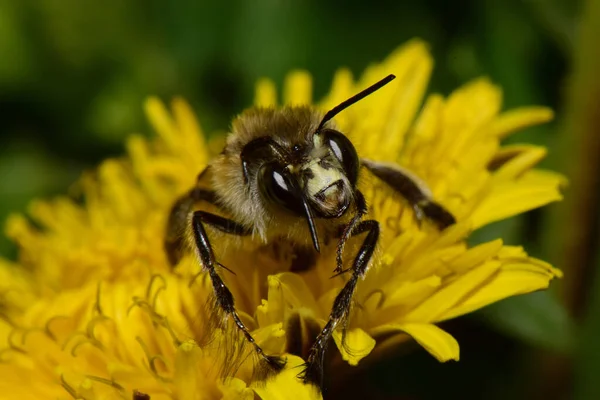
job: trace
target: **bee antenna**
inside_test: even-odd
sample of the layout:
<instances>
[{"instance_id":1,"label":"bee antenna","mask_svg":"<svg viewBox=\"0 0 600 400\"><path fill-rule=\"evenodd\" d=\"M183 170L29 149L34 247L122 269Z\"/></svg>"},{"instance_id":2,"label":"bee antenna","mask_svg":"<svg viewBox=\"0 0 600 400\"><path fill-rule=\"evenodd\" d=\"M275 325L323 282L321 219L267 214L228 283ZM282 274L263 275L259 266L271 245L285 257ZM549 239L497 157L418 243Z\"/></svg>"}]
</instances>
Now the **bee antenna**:
<instances>
[{"instance_id":1,"label":"bee antenna","mask_svg":"<svg viewBox=\"0 0 600 400\"><path fill-rule=\"evenodd\" d=\"M342 111L347 108L378 90L389 83L397 77L391 74L386 77L343 102L327 112L320 123L315 133L318 134L326 123Z\"/></svg>"}]
</instances>

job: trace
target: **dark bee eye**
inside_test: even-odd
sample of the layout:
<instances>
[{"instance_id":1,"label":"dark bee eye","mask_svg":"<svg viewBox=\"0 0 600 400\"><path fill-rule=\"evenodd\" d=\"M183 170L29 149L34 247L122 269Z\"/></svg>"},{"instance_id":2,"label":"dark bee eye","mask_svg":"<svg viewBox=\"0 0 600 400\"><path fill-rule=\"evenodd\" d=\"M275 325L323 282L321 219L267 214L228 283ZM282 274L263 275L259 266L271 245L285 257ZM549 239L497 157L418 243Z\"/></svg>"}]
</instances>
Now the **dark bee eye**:
<instances>
[{"instance_id":1,"label":"dark bee eye","mask_svg":"<svg viewBox=\"0 0 600 400\"><path fill-rule=\"evenodd\" d=\"M325 142L331 149L334 155L342 165L348 179L352 185L355 185L358 177L359 166L357 153L354 147L348 138L338 131L329 129L321 131L325 141Z\"/></svg>"},{"instance_id":2,"label":"dark bee eye","mask_svg":"<svg viewBox=\"0 0 600 400\"><path fill-rule=\"evenodd\" d=\"M269 163L262 167L258 177L258 181L259 187L263 195L269 200L297 214L303 214L303 204L300 195L291 178L289 173L277 164Z\"/></svg>"}]
</instances>

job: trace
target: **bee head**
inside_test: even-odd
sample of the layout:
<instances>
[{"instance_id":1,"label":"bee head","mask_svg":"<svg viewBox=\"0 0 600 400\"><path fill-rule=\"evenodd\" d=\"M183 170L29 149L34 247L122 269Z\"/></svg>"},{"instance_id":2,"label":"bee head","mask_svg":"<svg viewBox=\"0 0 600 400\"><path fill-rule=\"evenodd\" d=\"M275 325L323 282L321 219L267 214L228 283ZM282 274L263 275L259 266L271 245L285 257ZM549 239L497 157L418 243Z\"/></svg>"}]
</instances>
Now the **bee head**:
<instances>
[{"instance_id":1,"label":"bee head","mask_svg":"<svg viewBox=\"0 0 600 400\"><path fill-rule=\"evenodd\" d=\"M277 204L292 213L306 217L315 249L319 252L319 243L314 221L315 216L322 218L336 218L343 215L352 202L358 176L359 162L356 150L348 138L338 131L329 127L327 123L340 112L393 80L396 76L390 75L335 107L326 113L312 135L308 143L301 144L295 143L284 146L269 138L260 138L254 141L253 146L245 148L246 156L253 152L258 153L266 148L274 160L262 164L257 175L258 190L267 201ZM242 155L244 175L248 180L248 171L243 150Z\"/></svg>"},{"instance_id":2,"label":"bee head","mask_svg":"<svg viewBox=\"0 0 600 400\"><path fill-rule=\"evenodd\" d=\"M313 144L299 163L284 165L277 161L264 164L258 174L259 189L266 200L298 215L305 215L307 207L317 218L334 218L342 216L351 203L358 175L359 164L356 150L350 141L341 133L332 129L324 129L318 134L313 135Z\"/></svg>"},{"instance_id":3,"label":"bee head","mask_svg":"<svg viewBox=\"0 0 600 400\"><path fill-rule=\"evenodd\" d=\"M342 216L351 203L358 176L359 164L357 152L349 139L340 132L333 129L323 129L317 134L313 136L314 147L308 161L300 167L300 184L306 197L318 216L324 218L333 218Z\"/></svg>"}]
</instances>

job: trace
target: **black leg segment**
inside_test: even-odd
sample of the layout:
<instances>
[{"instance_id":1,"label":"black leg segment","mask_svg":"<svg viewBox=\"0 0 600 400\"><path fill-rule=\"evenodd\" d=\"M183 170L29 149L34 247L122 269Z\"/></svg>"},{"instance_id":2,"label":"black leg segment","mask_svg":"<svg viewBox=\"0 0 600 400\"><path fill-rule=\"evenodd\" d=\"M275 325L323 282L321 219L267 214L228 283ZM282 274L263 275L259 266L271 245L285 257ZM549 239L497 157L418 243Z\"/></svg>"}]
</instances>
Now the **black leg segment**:
<instances>
[{"instance_id":1,"label":"black leg segment","mask_svg":"<svg viewBox=\"0 0 600 400\"><path fill-rule=\"evenodd\" d=\"M455 217L447 210L432 199L428 188L416 176L394 164L388 163L377 162L370 160L362 159L361 164L366 167L369 171L405 198L411 205L415 213L415 217L419 222L426 217L430 219L436 223L440 229L444 229L456 222Z\"/></svg>"},{"instance_id":2,"label":"black leg segment","mask_svg":"<svg viewBox=\"0 0 600 400\"><path fill-rule=\"evenodd\" d=\"M347 241L353 233L363 217L367 212L367 205L364 196L360 191L356 190L355 195L356 214L354 216L347 225L344 226L341 232L340 237L336 251L336 266L334 270L334 276L341 274L343 270L343 253L345 245Z\"/></svg>"},{"instance_id":3,"label":"black leg segment","mask_svg":"<svg viewBox=\"0 0 600 400\"><path fill-rule=\"evenodd\" d=\"M134 390L133 395L133 400L150 400L150 395Z\"/></svg>"},{"instance_id":4,"label":"black leg segment","mask_svg":"<svg viewBox=\"0 0 600 400\"><path fill-rule=\"evenodd\" d=\"M242 333L248 343L252 344L261 364L262 364L256 379L265 379L269 376L282 370L285 365L284 358L264 354L263 349L258 345L241 319L235 308L233 295L217 272L215 266L220 265L216 260L212 247L205 229L206 224L222 232L239 236L245 236L251 234L250 230L231 220L203 211L195 211L192 218L192 228L195 244L204 270L208 272L213 288L215 299L215 308L212 317L217 321L222 321L221 315L232 318L236 326ZM235 364L233 360L225 359L226 363Z\"/></svg>"},{"instance_id":5,"label":"black leg segment","mask_svg":"<svg viewBox=\"0 0 600 400\"><path fill-rule=\"evenodd\" d=\"M380 232L379 223L374 220L368 220L362 222L356 226L352 232L352 235L357 235L364 232L368 233L355 258L352 266L349 270L353 273L350 278L335 299L333 305L328 321L311 348L304 370L299 376L305 383L310 383L321 388L323 379L323 363L327 347L334 331L341 323L344 328L351 309L352 299L359 279L364 276L377 244Z\"/></svg>"}]
</instances>

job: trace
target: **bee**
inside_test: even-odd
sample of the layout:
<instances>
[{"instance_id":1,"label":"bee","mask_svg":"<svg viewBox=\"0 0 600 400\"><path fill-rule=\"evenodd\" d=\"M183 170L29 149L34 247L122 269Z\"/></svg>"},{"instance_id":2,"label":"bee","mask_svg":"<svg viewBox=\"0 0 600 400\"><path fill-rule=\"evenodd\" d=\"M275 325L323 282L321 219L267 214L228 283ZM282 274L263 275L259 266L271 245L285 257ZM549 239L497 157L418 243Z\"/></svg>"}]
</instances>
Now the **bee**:
<instances>
[{"instance_id":1,"label":"bee","mask_svg":"<svg viewBox=\"0 0 600 400\"><path fill-rule=\"evenodd\" d=\"M198 184L175 203L169 215L164 247L172 265L177 265L185 246L185 232L191 232L191 240L202 266L212 283L216 311L231 319L253 349L267 372L275 374L284 368L286 362L282 357L266 354L257 343L237 312L233 295L217 271L217 267L225 267L216 259L209 233L216 230L228 235L251 236L266 246L275 245L282 240L294 243L299 250L309 248L317 256L326 248L336 251L336 264L333 271L334 276L348 273L348 279L334 301L328 320L312 344L299 378L318 387L322 386L324 358L327 346L336 328L345 326L359 279L365 276L380 236L380 222L366 218L368 205L357 184L362 167L396 191L411 205L418 222L427 217L443 229L455 223L453 215L433 200L429 189L409 172L396 165L359 158L354 145L336 126L333 119L340 112L391 82L396 76L390 75L324 113L311 106L286 106L278 109L252 108L244 112L234 120L223 151L199 175ZM351 237L366 234L349 268L344 269L343 256L345 244ZM203 202L211 205L229 217L194 208Z\"/></svg>"}]
</instances>

